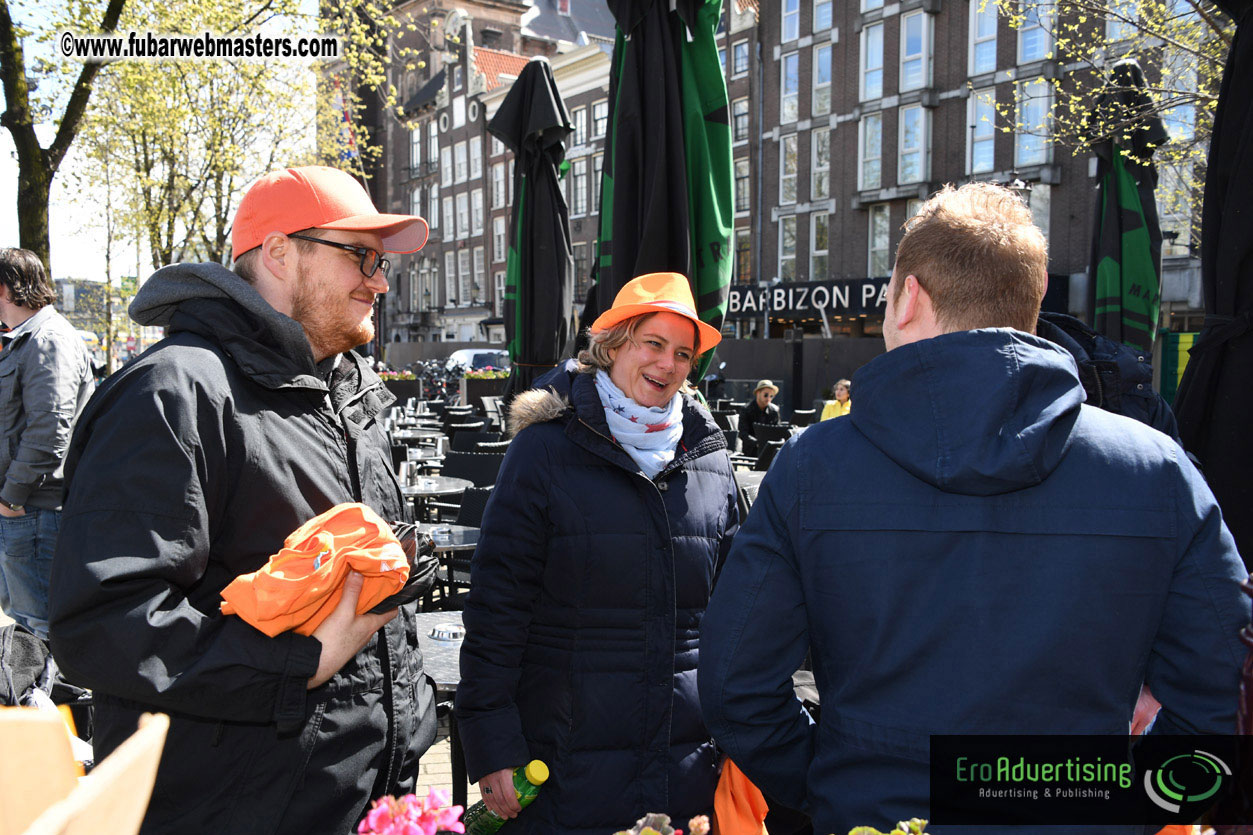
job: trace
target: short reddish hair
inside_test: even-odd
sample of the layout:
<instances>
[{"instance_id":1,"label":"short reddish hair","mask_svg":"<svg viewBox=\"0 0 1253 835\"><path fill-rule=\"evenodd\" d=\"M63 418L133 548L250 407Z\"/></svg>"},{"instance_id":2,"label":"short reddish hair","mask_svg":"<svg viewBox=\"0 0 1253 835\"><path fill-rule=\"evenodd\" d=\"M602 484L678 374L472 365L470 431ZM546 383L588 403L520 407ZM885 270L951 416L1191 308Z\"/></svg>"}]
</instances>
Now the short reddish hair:
<instances>
[{"instance_id":1,"label":"short reddish hair","mask_svg":"<svg viewBox=\"0 0 1253 835\"><path fill-rule=\"evenodd\" d=\"M958 188L948 185L931 197L907 224L896 254L897 281L893 292L895 300L907 275L913 275L930 296L938 324L947 332L1005 326L1033 334L1047 284L1047 244L1041 231L1035 226L1028 206L1010 190L985 183L971 183Z\"/></svg>"}]
</instances>

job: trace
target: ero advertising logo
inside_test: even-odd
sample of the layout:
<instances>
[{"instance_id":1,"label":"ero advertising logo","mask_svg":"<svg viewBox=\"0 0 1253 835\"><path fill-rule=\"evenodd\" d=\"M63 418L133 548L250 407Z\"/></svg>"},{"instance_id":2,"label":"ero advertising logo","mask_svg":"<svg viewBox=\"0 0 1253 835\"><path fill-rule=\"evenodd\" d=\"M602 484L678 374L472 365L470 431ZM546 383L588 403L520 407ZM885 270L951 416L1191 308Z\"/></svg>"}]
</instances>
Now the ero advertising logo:
<instances>
[{"instance_id":1,"label":"ero advertising logo","mask_svg":"<svg viewBox=\"0 0 1253 835\"><path fill-rule=\"evenodd\" d=\"M1161 808L1174 813L1180 813L1185 805L1202 804L1216 797L1226 782L1233 776L1231 768L1220 758L1208 752L1196 749L1189 753L1175 755L1156 768L1146 768L1144 772L1144 788L1151 801Z\"/></svg>"}]
</instances>

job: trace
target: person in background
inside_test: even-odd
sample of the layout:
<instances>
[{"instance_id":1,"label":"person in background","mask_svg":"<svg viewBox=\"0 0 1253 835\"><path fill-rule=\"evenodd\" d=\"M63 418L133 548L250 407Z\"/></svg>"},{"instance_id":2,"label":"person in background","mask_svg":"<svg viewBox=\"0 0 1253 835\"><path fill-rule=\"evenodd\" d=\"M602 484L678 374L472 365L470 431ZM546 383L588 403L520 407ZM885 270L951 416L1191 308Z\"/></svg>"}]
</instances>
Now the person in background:
<instances>
[{"instance_id":1,"label":"person in background","mask_svg":"<svg viewBox=\"0 0 1253 835\"><path fill-rule=\"evenodd\" d=\"M511 820L501 833L599 835L624 829L648 812L665 812L678 822L711 810L720 763L698 706L695 676L700 648L702 615L738 521L736 489L723 433L685 385L697 357L720 342L720 333L697 318L687 277L663 272L630 280L590 329L590 344L577 361L545 375L510 405L512 440L485 512L466 601L456 711L468 772L491 810ZM533 758L546 762L551 775L532 804L519 813L510 773Z\"/></svg>"},{"instance_id":2,"label":"person in background","mask_svg":"<svg viewBox=\"0 0 1253 835\"><path fill-rule=\"evenodd\" d=\"M106 380L84 414L66 462L67 506L51 586L51 650L69 680L94 689L96 759L103 759L133 732L144 711L165 711L171 720L143 833L346 833L354 830L375 797L415 791L420 757L436 735L433 693L423 672L413 602L378 614L356 611L363 577L351 572L337 607L310 636L287 630L271 638L239 617L220 612L221 591L237 577L261 569L303 523L341 503L362 502L387 521L406 521L411 513L394 473L382 414L395 399L354 348L372 340L374 303L388 289L386 253L415 253L427 240L427 223L419 216L379 214L361 184L343 170L312 166L270 172L248 189L233 220L234 272L216 264L177 264L158 270L141 288L129 310L139 324L167 327L167 337Z\"/></svg>"},{"instance_id":3,"label":"person in background","mask_svg":"<svg viewBox=\"0 0 1253 835\"><path fill-rule=\"evenodd\" d=\"M1234 734L1243 646L1238 635L1250 612L1239 585L1246 575L1212 492L1173 439L1134 420L1088 405L1070 353L1033 333L1047 282L1045 241L1022 200L1004 188L978 183L941 190L907 223L889 285L883 331L887 352L857 370L858 411L810 428L779 451L731 551L703 622L699 683L704 717L719 744L765 794L812 815L815 833L929 816L930 740L937 734L1128 734L1142 683L1163 705L1149 734ZM821 730L809 724L792 692L792 676L810 651L821 703ZM856 474L856 490L832 490L849 472Z\"/></svg>"},{"instance_id":4,"label":"person in background","mask_svg":"<svg viewBox=\"0 0 1253 835\"><path fill-rule=\"evenodd\" d=\"M0 248L0 319L7 329L0 337L0 520L0 610L46 642L48 638L48 591L52 562L61 519L64 460L75 424L94 389L89 353L78 331L53 306L57 293L38 256L26 249Z\"/></svg>"},{"instance_id":5,"label":"person in background","mask_svg":"<svg viewBox=\"0 0 1253 835\"><path fill-rule=\"evenodd\" d=\"M759 444L755 432L755 427L758 423L776 425L781 421L779 407L772 403L780 388L767 378L756 383L753 399L739 413L739 435L742 440L742 448L745 455L756 456L759 451Z\"/></svg>"},{"instance_id":6,"label":"person in background","mask_svg":"<svg viewBox=\"0 0 1253 835\"><path fill-rule=\"evenodd\" d=\"M820 419L822 421L837 417L848 415L851 409L850 393L851 389L851 382L847 379L840 379L835 383L833 392L834 399L825 403Z\"/></svg>"}]
</instances>

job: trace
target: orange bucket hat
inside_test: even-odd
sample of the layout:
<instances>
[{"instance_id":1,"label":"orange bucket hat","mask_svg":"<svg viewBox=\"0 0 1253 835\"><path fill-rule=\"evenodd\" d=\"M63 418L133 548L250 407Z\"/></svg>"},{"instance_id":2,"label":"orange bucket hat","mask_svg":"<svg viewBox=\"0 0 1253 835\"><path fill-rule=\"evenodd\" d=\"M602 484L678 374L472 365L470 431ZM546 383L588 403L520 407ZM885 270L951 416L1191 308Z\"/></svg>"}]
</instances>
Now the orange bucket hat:
<instances>
[{"instance_id":1,"label":"orange bucket hat","mask_svg":"<svg viewBox=\"0 0 1253 835\"><path fill-rule=\"evenodd\" d=\"M428 235L428 223L417 215L379 214L365 189L356 179L344 171L324 166L307 166L270 172L256 181L244 195L234 219L232 230L232 260L260 245L271 232L288 234L311 228L379 232L385 252L403 254L415 253L425 245Z\"/></svg>"},{"instance_id":2,"label":"orange bucket hat","mask_svg":"<svg viewBox=\"0 0 1253 835\"><path fill-rule=\"evenodd\" d=\"M689 319L697 326L699 334L699 349L702 354L721 342L722 335L717 329L699 319L688 279L679 273L653 273L640 276L626 283L618 293L611 308L602 313L593 323L589 329L591 333L599 333L636 316L661 312L671 312Z\"/></svg>"}]
</instances>

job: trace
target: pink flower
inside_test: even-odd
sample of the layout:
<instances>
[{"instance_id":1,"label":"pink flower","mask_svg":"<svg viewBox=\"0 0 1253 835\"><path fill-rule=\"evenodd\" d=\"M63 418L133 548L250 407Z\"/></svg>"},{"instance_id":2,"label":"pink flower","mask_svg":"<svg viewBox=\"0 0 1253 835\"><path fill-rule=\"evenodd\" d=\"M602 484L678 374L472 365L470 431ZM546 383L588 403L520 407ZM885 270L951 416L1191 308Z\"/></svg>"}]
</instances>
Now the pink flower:
<instances>
[{"instance_id":1,"label":"pink flower","mask_svg":"<svg viewBox=\"0 0 1253 835\"><path fill-rule=\"evenodd\" d=\"M358 827L358 835L434 835L441 831L464 833L464 826L459 819L464 809L460 806L444 807L450 800L448 792L432 788L424 799L410 793L398 799L389 795L378 799Z\"/></svg>"}]
</instances>

